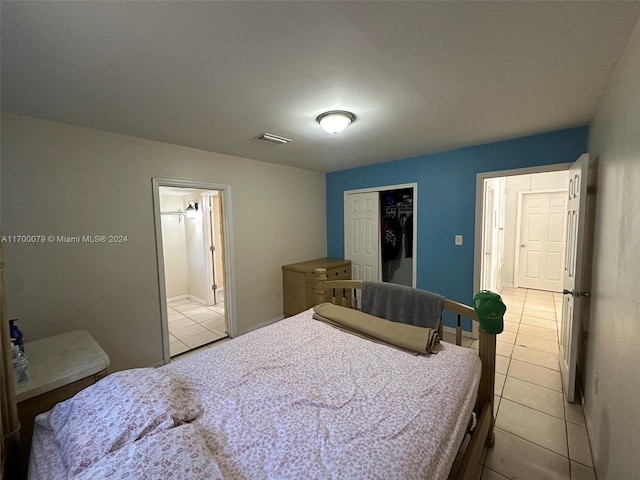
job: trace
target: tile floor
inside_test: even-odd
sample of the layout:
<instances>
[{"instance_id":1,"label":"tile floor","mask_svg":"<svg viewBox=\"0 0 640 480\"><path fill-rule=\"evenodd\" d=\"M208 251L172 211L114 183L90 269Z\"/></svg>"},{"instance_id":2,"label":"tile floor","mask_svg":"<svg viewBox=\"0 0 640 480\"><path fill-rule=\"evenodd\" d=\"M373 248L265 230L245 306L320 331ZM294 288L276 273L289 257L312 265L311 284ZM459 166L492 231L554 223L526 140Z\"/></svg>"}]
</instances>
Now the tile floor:
<instances>
[{"instance_id":1,"label":"tile floor","mask_svg":"<svg viewBox=\"0 0 640 480\"><path fill-rule=\"evenodd\" d=\"M170 338L170 353L172 357L221 339L228 337L224 311L224 300L218 300L218 305L206 307L190 299L183 299L167 303L168 311L168 323Z\"/></svg>"},{"instance_id":2,"label":"tile floor","mask_svg":"<svg viewBox=\"0 0 640 480\"><path fill-rule=\"evenodd\" d=\"M489 449L484 460L480 480L516 479L521 480L595 480L589 441L582 409L579 404L569 404L564 399L558 360L558 339L562 300L562 294L534 290L505 288L500 294L507 306L504 332L498 336L497 346L495 408L497 413L495 427L496 442L494 448Z\"/></svg>"}]
</instances>

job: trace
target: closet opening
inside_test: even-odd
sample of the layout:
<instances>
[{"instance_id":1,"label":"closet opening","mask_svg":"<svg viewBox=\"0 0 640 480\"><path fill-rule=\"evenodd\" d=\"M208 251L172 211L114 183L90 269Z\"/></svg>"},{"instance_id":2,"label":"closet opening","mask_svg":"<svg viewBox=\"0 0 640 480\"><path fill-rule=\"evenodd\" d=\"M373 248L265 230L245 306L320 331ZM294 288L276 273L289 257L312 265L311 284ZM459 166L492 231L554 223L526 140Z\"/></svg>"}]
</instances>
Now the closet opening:
<instances>
[{"instance_id":1,"label":"closet opening","mask_svg":"<svg viewBox=\"0 0 640 480\"><path fill-rule=\"evenodd\" d=\"M412 183L344 191L344 258L352 261L352 280L381 281L416 287L417 275L417 244L416 240L417 230L417 183Z\"/></svg>"},{"instance_id":2,"label":"closet opening","mask_svg":"<svg viewBox=\"0 0 640 480\"><path fill-rule=\"evenodd\" d=\"M381 271L382 281L413 287L413 188L404 188L406 189L390 190L380 192L381 218Z\"/></svg>"}]
</instances>

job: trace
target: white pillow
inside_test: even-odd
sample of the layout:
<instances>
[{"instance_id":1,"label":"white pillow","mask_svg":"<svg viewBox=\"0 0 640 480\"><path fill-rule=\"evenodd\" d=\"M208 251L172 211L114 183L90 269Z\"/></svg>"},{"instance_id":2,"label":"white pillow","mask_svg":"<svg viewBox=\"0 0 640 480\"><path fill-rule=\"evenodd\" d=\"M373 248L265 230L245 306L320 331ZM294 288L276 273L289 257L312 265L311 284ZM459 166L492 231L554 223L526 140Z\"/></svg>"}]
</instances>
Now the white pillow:
<instances>
[{"instance_id":1,"label":"white pillow","mask_svg":"<svg viewBox=\"0 0 640 480\"><path fill-rule=\"evenodd\" d=\"M126 479L137 480L141 479L150 480L210 480L223 479L218 466L213 456L206 446L196 427L191 424L187 424L147 436L137 441L133 442L106 456L74 477L73 480L97 480L108 479L117 480Z\"/></svg>"},{"instance_id":2,"label":"white pillow","mask_svg":"<svg viewBox=\"0 0 640 480\"><path fill-rule=\"evenodd\" d=\"M49 422L67 472L71 475L76 475L106 455L147 435L171 428L194 419L201 411L201 407L187 390L177 381L157 370L149 368L122 371L112 374L80 392L72 398L58 404L50 411Z\"/></svg>"}]
</instances>

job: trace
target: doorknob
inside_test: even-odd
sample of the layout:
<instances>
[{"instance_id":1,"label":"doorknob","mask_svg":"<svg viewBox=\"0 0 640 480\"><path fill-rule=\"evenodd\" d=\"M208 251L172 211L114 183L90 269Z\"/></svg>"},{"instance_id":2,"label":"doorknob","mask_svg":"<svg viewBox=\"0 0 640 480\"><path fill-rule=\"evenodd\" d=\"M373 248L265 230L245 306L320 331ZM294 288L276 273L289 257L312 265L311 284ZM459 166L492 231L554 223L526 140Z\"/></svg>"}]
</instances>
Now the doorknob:
<instances>
[{"instance_id":1,"label":"doorknob","mask_svg":"<svg viewBox=\"0 0 640 480\"><path fill-rule=\"evenodd\" d=\"M523 248L527 245L524 244L520 244L520 247Z\"/></svg>"},{"instance_id":2,"label":"doorknob","mask_svg":"<svg viewBox=\"0 0 640 480\"><path fill-rule=\"evenodd\" d=\"M590 297L590 292L578 292L572 289L572 290L563 289L562 293L566 295L571 295L574 297L582 297L580 296L586 297Z\"/></svg>"}]
</instances>

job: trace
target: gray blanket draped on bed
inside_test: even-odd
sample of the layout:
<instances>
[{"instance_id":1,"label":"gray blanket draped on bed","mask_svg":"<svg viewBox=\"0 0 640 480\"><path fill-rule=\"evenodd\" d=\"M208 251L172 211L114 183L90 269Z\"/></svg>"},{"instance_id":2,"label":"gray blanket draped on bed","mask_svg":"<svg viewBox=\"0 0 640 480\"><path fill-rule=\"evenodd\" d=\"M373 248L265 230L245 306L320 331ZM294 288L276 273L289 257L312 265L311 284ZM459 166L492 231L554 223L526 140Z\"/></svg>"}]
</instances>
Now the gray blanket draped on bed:
<instances>
[{"instance_id":1,"label":"gray blanket draped on bed","mask_svg":"<svg viewBox=\"0 0 640 480\"><path fill-rule=\"evenodd\" d=\"M361 302L361 310L368 314L393 321L437 330L441 319L444 297L437 294L401 285L384 282L369 282L365 281L362 285Z\"/></svg>"}]
</instances>

